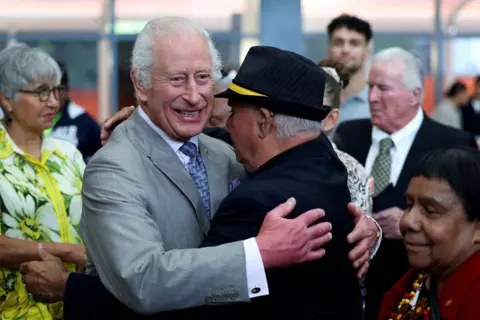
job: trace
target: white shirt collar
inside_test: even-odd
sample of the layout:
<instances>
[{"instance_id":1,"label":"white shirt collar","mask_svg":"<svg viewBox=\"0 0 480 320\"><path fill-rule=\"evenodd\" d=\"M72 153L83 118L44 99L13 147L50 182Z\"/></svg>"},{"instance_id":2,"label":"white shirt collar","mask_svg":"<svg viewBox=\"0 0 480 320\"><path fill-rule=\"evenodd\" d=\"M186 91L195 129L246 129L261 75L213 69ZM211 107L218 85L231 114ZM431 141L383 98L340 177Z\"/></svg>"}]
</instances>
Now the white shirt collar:
<instances>
[{"instance_id":1,"label":"white shirt collar","mask_svg":"<svg viewBox=\"0 0 480 320\"><path fill-rule=\"evenodd\" d=\"M476 113L480 112L480 100L472 100L472 107Z\"/></svg>"},{"instance_id":2,"label":"white shirt collar","mask_svg":"<svg viewBox=\"0 0 480 320\"><path fill-rule=\"evenodd\" d=\"M417 113L413 119L405 126L401 129L392 134L391 135L374 126L372 130L372 143L378 144L383 138L390 137L394 143L394 146L399 146L403 140L409 137L415 136L421 126L424 119L424 114L420 106Z\"/></svg>"},{"instance_id":3,"label":"white shirt collar","mask_svg":"<svg viewBox=\"0 0 480 320\"><path fill-rule=\"evenodd\" d=\"M179 150L182 146L185 143L178 141L174 140L170 137L161 129L156 125L153 123L149 117L142 108L143 107L137 107L139 115L143 118L152 129L160 135L162 139L166 141L169 146L176 152L179 152ZM198 149L198 136L194 136L188 141L194 143L197 147Z\"/></svg>"}]
</instances>

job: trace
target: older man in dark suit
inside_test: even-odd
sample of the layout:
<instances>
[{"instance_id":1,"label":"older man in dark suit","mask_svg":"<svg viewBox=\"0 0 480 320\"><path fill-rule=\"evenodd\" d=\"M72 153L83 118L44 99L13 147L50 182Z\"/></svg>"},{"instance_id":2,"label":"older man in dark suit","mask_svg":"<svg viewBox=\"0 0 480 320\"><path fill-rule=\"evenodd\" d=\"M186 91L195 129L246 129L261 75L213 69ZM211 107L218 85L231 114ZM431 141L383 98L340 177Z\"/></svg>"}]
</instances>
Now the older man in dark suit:
<instances>
[{"instance_id":1,"label":"older man in dark suit","mask_svg":"<svg viewBox=\"0 0 480 320\"><path fill-rule=\"evenodd\" d=\"M339 148L353 156L362 163L374 179L375 186L373 207L374 217L382 227L385 239L369 270L367 278L366 320L376 320L383 296L406 272L409 266L399 229L399 221L406 206L405 194L410 177L410 170L426 153L434 149L461 145L475 146L474 136L440 124L427 117L422 110L421 103L424 91L423 86L423 69L420 60L405 50L398 48L390 48L376 54L369 76L369 100L372 120L355 120L339 125L335 139Z\"/></svg>"},{"instance_id":2,"label":"older man in dark suit","mask_svg":"<svg viewBox=\"0 0 480 320\"><path fill-rule=\"evenodd\" d=\"M332 94L324 94L325 74L310 60L290 52L270 47L253 47L247 55L244 63L229 89L216 97L228 98L233 112L227 122L227 129L231 134L238 160L246 165L252 175L222 201L209 234L202 245L216 245L237 241L258 233L266 213L278 203L293 195L298 201L292 217L299 215L310 208L323 207L326 213L325 219L333 224L333 239L325 248L327 253L323 259L314 262L267 272L267 277L270 287L269 297L255 301L248 305L237 305L225 308L224 319L233 315L243 318L259 317L266 318L333 319L361 319L362 306L359 283L348 257L350 247L345 238L353 226L347 211L350 195L347 184L347 171L333 149L327 137L322 134L322 121L328 113L333 99Z\"/></svg>"}]
</instances>

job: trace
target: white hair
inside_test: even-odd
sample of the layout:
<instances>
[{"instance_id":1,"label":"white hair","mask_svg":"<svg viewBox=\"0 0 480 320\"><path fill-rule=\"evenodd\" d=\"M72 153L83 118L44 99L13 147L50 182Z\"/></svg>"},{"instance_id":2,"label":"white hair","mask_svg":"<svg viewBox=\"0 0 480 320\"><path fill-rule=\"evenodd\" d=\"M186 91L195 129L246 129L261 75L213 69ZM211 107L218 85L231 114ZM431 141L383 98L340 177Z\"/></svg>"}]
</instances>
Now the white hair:
<instances>
[{"instance_id":1,"label":"white hair","mask_svg":"<svg viewBox=\"0 0 480 320\"><path fill-rule=\"evenodd\" d=\"M305 119L283 114L275 114L274 118L276 123L276 131L278 137L285 138L289 138L297 136L303 133L310 132L321 133L323 129L323 121L317 121Z\"/></svg>"},{"instance_id":2,"label":"white hair","mask_svg":"<svg viewBox=\"0 0 480 320\"><path fill-rule=\"evenodd\" d=\"M41 79L52 80L54 86L58 86L61 80L62 72L56 61L46 52L39 48L34 48L22 43L17 43L9 46L0 52L0 92L8 98L16 101L16 95L20 89L24 88L30 84Z\"/></svg>"},{"instance_id":3,"label":"white hair","mask_svg":"<svg viewBox=\"0 0 480 320\"><path fill-rule=\"evenodd\" d=\"M237 74L237 71L233 70L230 70L226 76L222 77L215 79L215 85L217 89L224 89L228 88Z\"/></svg>"},{"instance_id":4,"label":"white hair","mask_svg":"<svg viewBox=\"0 0 480 320\"><path fill-rule=\"evenodd\" d=\"M395 60L400 60L404 64L405 68L403 75L403 81L406 89L412 91L418 88L422 89L421 90L421 95L423 98L424 90L424 72L423 65L421 61L418 57L404 49L397 47L392 47L379 52L374 56L373 63L380 62L390 61Z\"/></svg>"},{"instance_id":5,"label":"white hair","mask_svg":"<svg viewBox=\"0 0 480 320\"><path fill-rule=\"evenodd\" d=\"M152 82L151 74L154 67L154 58L155 54L154 49L155 40L159 37L166 36L181 32L190 32L197 33L205 38L208 42L210 50L212 62L212 75L213 79L221 78L221 72L222 64L219 52L215 47L208 32L194 21L180 17L161 17L149 21L144 28L138 35L134 45L131 62L132 69L135 69L135 77L137 82L144 88L151 88Z\"/></svg>"}]
</instances>

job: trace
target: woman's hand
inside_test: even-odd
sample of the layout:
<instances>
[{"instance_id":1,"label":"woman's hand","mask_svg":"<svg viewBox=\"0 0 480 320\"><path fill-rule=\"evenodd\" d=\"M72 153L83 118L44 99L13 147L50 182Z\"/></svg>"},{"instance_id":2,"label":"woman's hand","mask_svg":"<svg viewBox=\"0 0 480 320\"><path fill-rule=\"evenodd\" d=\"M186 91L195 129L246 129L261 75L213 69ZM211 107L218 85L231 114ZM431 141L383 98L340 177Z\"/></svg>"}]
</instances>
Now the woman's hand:
<instances>
[{"instance_id":1,"label":"woman's hand","mask_svg":"<svg viewBox=\"0 0 480 320\"><path fill-rule=\"evenodd\" d=\"M62 260L63 262L67 262L76 264L80 268L84 268L86 264L87 260L86 249L84 245L80 244L59 244L60 246L61 253L58 252L58 250L51 251L47 249L48 252Z\"/></svg>"}]
</instances>

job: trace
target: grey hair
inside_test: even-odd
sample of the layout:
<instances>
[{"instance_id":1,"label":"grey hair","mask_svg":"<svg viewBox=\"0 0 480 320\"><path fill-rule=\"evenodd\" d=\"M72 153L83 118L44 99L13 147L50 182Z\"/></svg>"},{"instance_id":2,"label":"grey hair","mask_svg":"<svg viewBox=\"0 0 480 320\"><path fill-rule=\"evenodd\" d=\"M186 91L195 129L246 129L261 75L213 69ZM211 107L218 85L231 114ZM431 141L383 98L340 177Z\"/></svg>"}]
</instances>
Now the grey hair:
<instances>
[{"instance_id":1,"label":"grey hair","mask_svg":"<svg viewBox=\"0 0 480 320\"><path fill-rule=\"evenodd\" d=\"M392 47L379 52L374 56L373 63L384 61L389 61L397 59L403 62L405 68L403 76L403 81L406 89L412 91L418 88L422 89L421 90L421 99L423 98L424 90L424 70L422 61L418 57L404 49L397 47Z\"/></svg>"},{"instance_id":2,"label":"grey hair","mask_svg":"<svg viewBox=\"0 0 480 320\"><path fill-rule=\"evenodd\" d=\"M22 43L18 43L5 48L0 53L0 92L6 97L16 101L16 95L20 89L24 88L30 84L41 79L53 80L55 87L60 84L62 73L60 68L56 61L46 52L39 48L30 47ZM5 120L9 121L9 116L7 111L0 105L5 116Z\"/></svg>"},{"instance_id":3,"label":"grey hair","mask_svg":"<svg viewBox=\"0 0 480 320\"><path fill-rule=\"evenodd\" d=\"M59 85L61 80L62 74L61 70L56 61L47 53L39 48L34 48L24 44L15 44L6 48L0 52L0 92L10 99L14 99L16 94L19 90L40 79L46 79L53 80L55 86Z\"/></svg>"},{"instance_id":4,"label":"grey hair","mask_svg":"<svg viewBox=\"0 0 480 320\"><path fill-rule=\"evenodd\" d=\"M194 21L181 17L161 17L149 21L144 28L138 35L134 45L131 62L131 67L136 70L135 75L136 80L143 88L151 88L152 82L151 73L154 68L154 46L156 38L184 31L197 33L205 38L208 42L210 50L212 62L212 75L213 79L218 79L221 75L222 63L220 55L213 42L208 32Z\"/></svg>"},{"instance_id":5,"label":"grey hair","mask_svg":"<svg viewBox=\"0 0 480 320\"><path fill-rule=\"evenodd\" d=\"M321 133L323 129L323 121L317 121L300 118L284 114L275 114L274 117L276 124L277 137L288 138L297 136L303 133L310 132Z\"/></svg>"}]
</instances>

